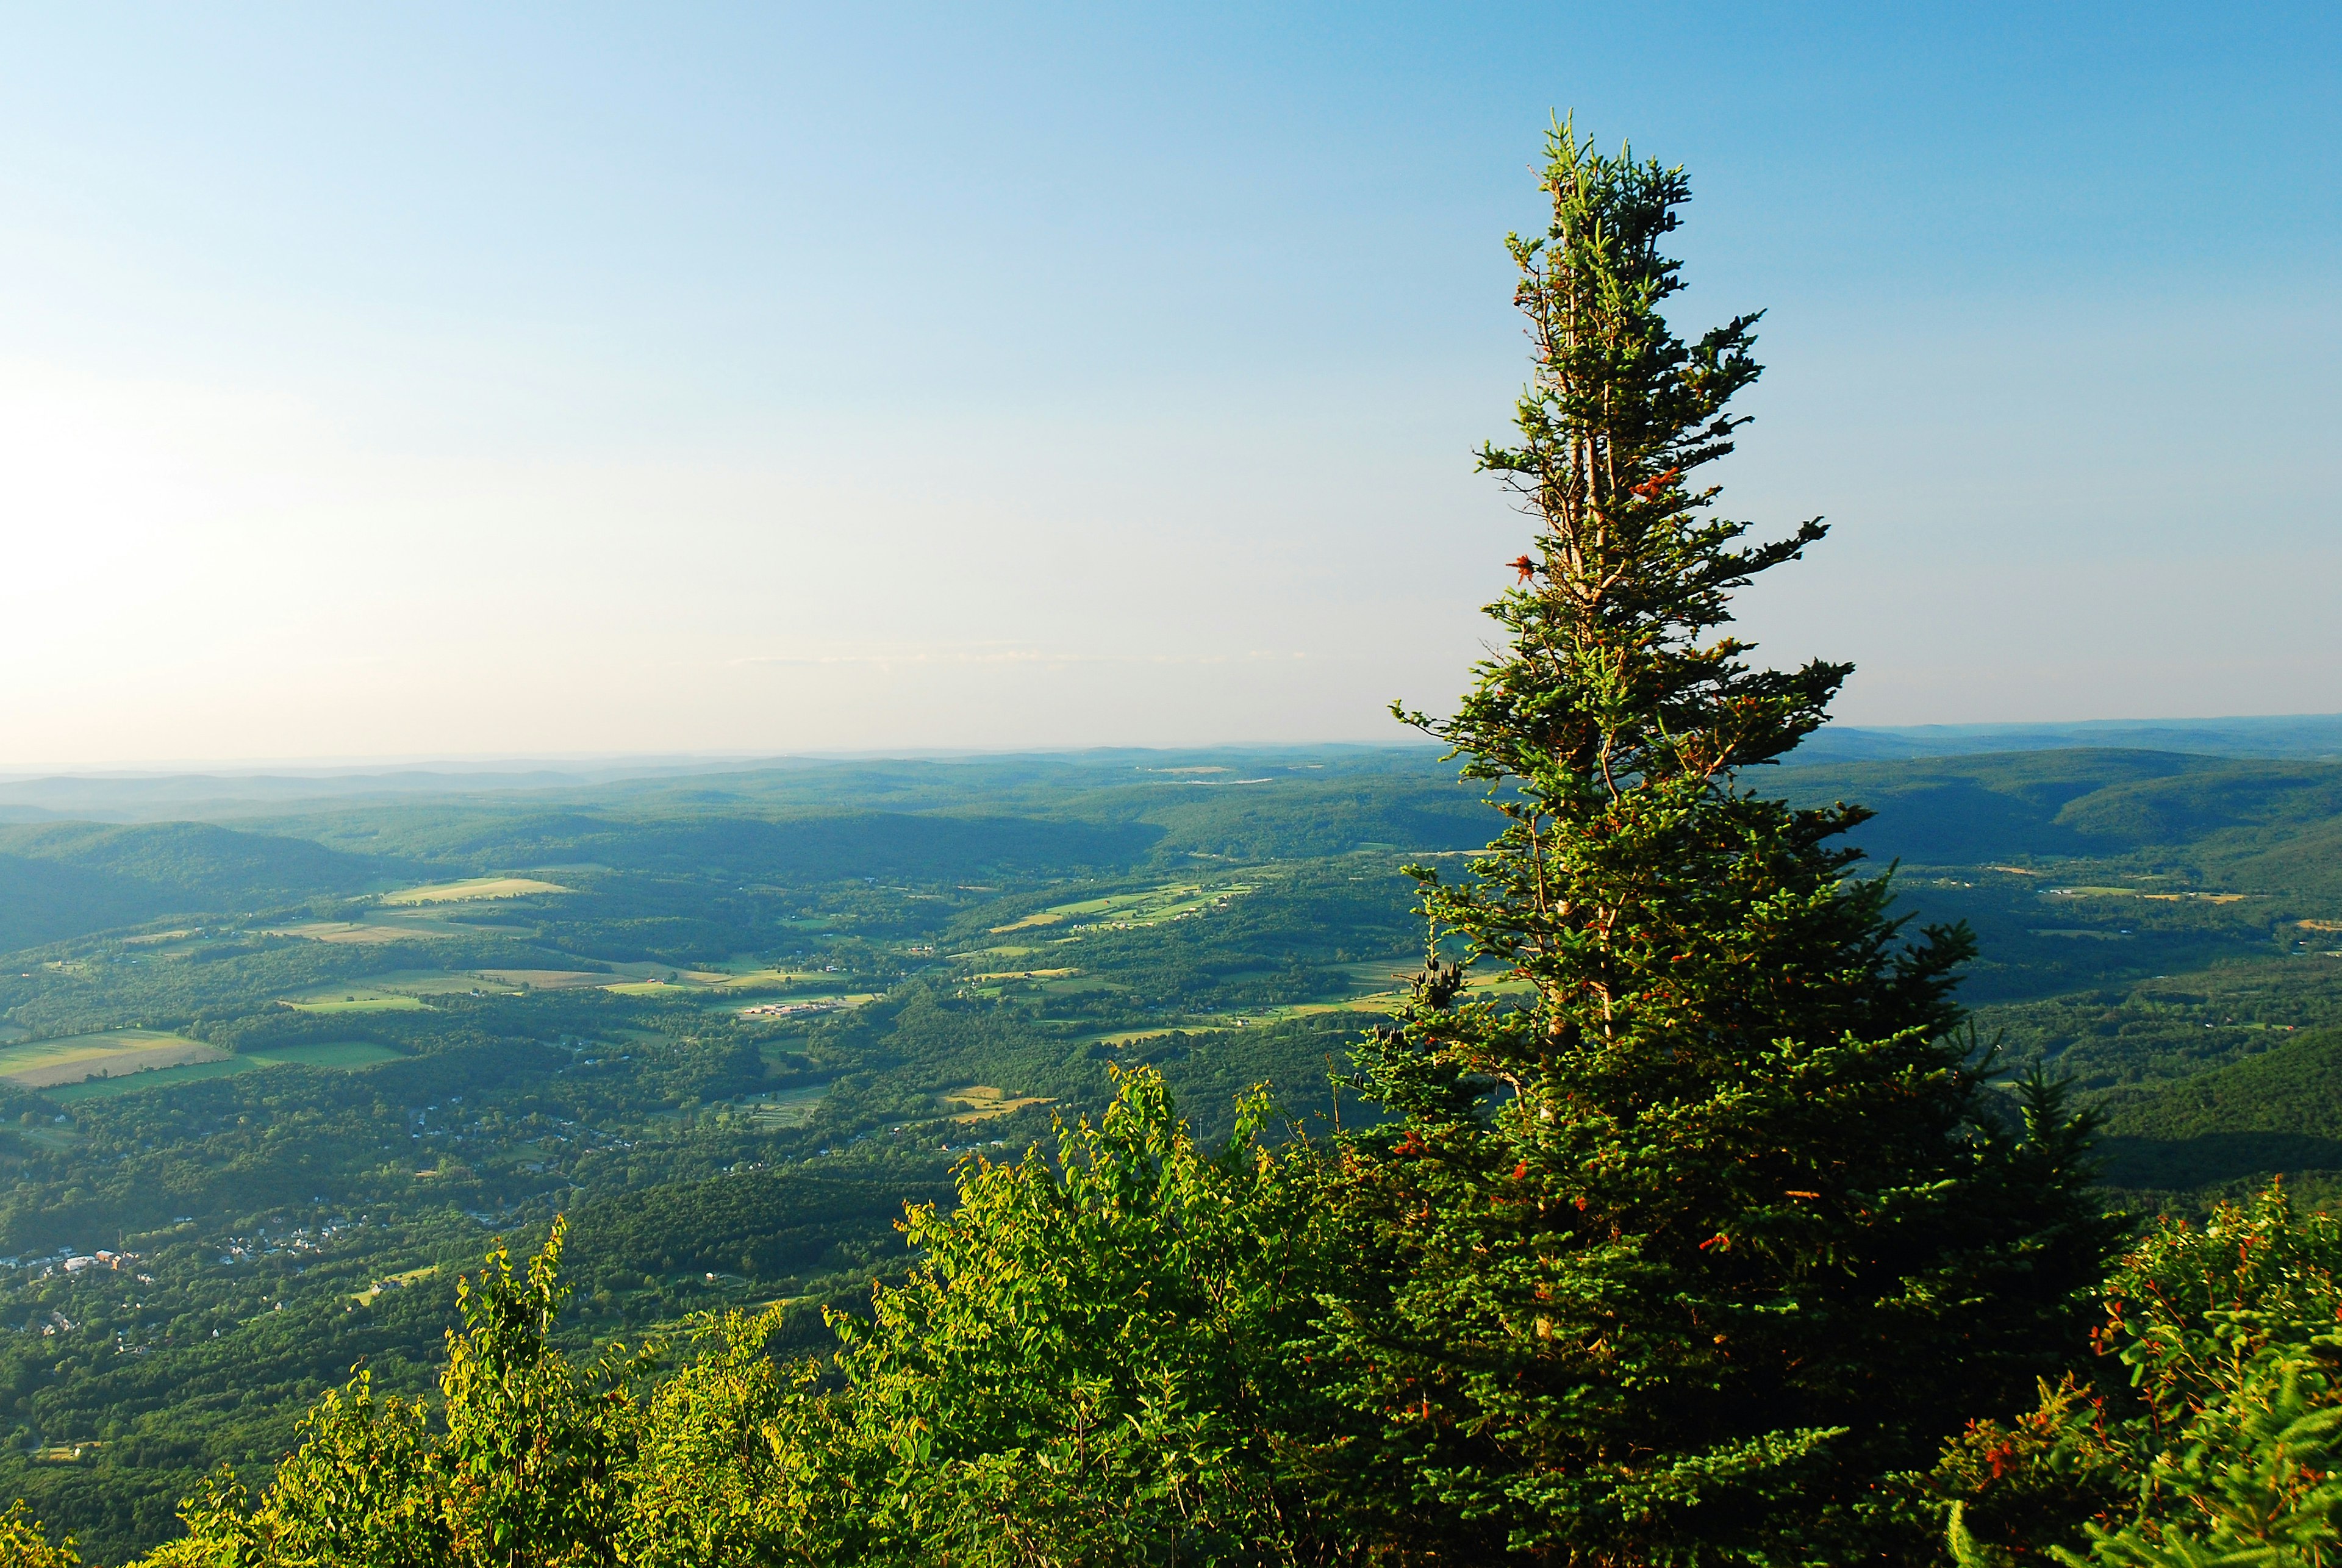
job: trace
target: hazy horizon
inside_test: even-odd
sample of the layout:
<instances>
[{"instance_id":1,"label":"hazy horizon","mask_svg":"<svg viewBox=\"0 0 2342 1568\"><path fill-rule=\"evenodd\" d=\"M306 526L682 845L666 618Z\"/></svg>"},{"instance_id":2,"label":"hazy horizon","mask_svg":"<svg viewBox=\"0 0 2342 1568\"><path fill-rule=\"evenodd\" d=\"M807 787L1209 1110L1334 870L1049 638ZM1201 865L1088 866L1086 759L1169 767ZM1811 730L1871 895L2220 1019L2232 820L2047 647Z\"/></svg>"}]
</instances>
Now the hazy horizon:
<instances>
[{"instance_id":1,"label":"hazy horizon","mask_svg":"<svg viewBox=\"0 0 2342 1568\"><path fill-rule=\"evenodd\" d=\"M1387 702L1441 707L1463 686L1526 527L1468 454L1505 427L1526 365L1502 235L1541 223L1529 163L1550 109L1689 171L1684 328L1767 309L1742 451L1719 466L1725 510L1771 534L1818 513L1837 532L1741 604L1761 661L1854 660L1839 718L1864 726L2331 713L2342 696L2319 636L2342 566L2336 478L2337 15L2326 8L2068 7L1484 10L1406 5L1316 11L706 7L654 14L29 12L0 65L0 773L245 762L1401 744Z\"/></svg>"},{"instance_id":2,"label":"hazy horizon","mask_svg":"<svg viewBox=\"0 0 2342 1568\"><path fill-rule=\"evenodd\" d=\"M197 757L138 759L114 764L0 764L0 785L58 779L334 777L446 772L457 774L571 768L618 773L632 769L684 771L795 763L994 760L1025 756L1079 758L1117 753L1269 754L1344 750L1439 749L1443 744L1394 725L1388 737L1301 737L1289 740L1220 740L1162 745L1094 744L775 749L442 754L367 756ZM2342 743L2342 712L2323 714L2193 715L1867 726L1834 721L1817 734L1954 738L2087 734L2218 732L2227 726L2330 726Z\"/></svg>"}]
</instances>

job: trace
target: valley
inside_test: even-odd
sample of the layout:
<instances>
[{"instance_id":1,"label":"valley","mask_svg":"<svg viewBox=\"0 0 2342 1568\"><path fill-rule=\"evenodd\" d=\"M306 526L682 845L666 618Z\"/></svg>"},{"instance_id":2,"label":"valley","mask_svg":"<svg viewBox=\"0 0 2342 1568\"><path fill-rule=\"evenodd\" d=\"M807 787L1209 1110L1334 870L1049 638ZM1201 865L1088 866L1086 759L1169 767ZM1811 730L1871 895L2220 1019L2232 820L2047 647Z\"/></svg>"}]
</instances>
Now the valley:
<instances>
[{"instance_id":1,"label":"valley","mask_svg":"<svg viewBox=\"0 0 2342 1568\"><path fill-rule=\"evenodd\" d=\"M903 1266L902 1203L947 1196L955 1161L1017 1155L1052 1123L1103 1105L1117 1067L1158 1067L1199 1133L1225 1133L1236 1096L1264 1082L1303 1133L1375 1114L1329 1078L1422 959L1405 861L1465 876L1495 814L1426 750L1316 750L814 764L395 797L275 791L228 809L149 791L128 811L93 789L88 819L0 827L0 1480L109 1560L161 1536L178 1497L222 1460L263 1475L312 1397L361 1363L390 1391L427 1387L463 1273L494 1236L531 1246L558 1213L573 1225L565 1343L669 1336L695 1312L789 1302L792 1343L825 1343L819 1306L853 1307ZM2067 1075L2107 1114L2109 1201L2183 1208L2279 1171L2317 1191L2342 1179L2330 1085L2342 1068L2342 763L2098 748L1805 763L1747 780L1807 804L1860 799L1878 811L1856 834L1917 926L1966 920L1980 943L1963 988L1980 1044ZM18 787L60 814L76 804L61 782ZM1500 1001L1524 983L1490 972L1474 984Z\"/></svg>"}]
</instances>

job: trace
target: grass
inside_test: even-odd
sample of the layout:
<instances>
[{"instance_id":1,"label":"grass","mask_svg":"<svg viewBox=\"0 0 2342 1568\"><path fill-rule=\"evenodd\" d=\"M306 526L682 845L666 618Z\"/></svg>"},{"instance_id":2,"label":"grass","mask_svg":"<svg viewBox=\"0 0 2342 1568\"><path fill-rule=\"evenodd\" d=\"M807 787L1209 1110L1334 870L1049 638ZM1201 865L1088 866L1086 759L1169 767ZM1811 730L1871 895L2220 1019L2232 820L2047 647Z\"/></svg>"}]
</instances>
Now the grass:
<instances>
[{"instance_id":1,"label":"grass","mask_svg":"<svg viewBox=\"0 0 2342 1568\"><path fill-rule=\"evenodd\" d=\"M471 878L407 889L382 896L382 904L394 907L519 897L543 894L565 894L574 891L556 884L523 877L505 876Z\"/></svg>"},{"instance_id":2,"label":"grass","mask_svg":"<svg viewBox=\"0 0 2342 1568\"><path fill-rule=\"evenodd\" d=\"M408 1270L389 1275L370 1283L366 1289L353 1293L353 1299L360 1304L371 1305L385 1288L407 1288L437 1273L437 1265L434 1264Z\"/></svg>"},{"instance_id":3,"label":"grass","mask_svg":"<svg viewBox=\"0 0 2342 1568\"><path fill-rule=\"evenodd\" d=\"M2242 902L2255 895L2242 894L2201 892L2161 893L2147 892L2135 887L2113 885L2074 885L2045 889L2045 894L2053 897L2136 897L2147 901L2170 903L2197 902L2223 905Z\"/></svg>"},{"instance_id":4,"label":"grass","mask_svg":"<svg viewBox=\"0 0 2342 1568\"><path fill-rule=\"evenodd\" d=\"M508 994L516 990L517 984L499 979L500 971L455 972L434 970L397 971L372 977L369 984L375 991L421 997L483 993ZM309 994L330 997L334 987L318 987Z\"/></svg>"},{"instance_id":5,"label":"grass","mask_svg":"<svg viewBox=\"0 0 2342 1568\"><path fill-rule=\"evenodd\" d=\"M976 1084L943 1092L937 1095L938 1102L950 1113L949 1119L956 1124L970 1124L1008 1114L1030 1106L1049 1104L1055 1102L1045 1097L1012 1095L996 1086Z\"/></svg>"},{"instance_id":6,"label":"grass","mask_svg":"<svg viewBox=\"0 0 2342 1568\"><path fill-rule=\"evenodd\" d=\"M648 962L613 963L610 974L602 977L602 987L620 995L665 996L692 994L727 994L780 989L808 978L771 970L754 970L744 973L726 970L685 968Z\"/></svg>"},{"instance_id":7,"label":"grass","mask_svg":"<svg viewBox=\"0 0 2342 1568\"><path fill-rule=\"evenodd\" d=\"M93 1078L45 1091L45 1097L60 1104L112 1097L138 1091L164 1088L279 1065L300 1065L324 1069L354 1070L400 1058L400 1053L367 1041L311 1043L282 1046L105 1078Z\"/></svg>"},{"instance_id":8,"label":"grass","mask_svg":"<svg viewBox=\"0 0 2342 1568\"><path fill-rule=\"evenodd\" d=\"M215 1060L225 1054L216 1047L174 1034L137 1029L126 1029L15 1044L0 1050L0 1076L25 1088L45 1089L79 1083L85 1079L173 1067L194 1062Z\"/></svg>"},{"instance_id":9,"label":"grass","mask_svg":"<svg viewBox=\"0 0 2342 1568\"><path fill-rule=\"evenodd\" d=\"M256 1068L262 1064L238 1055L225 1058L187 1064L108 1078L91 1078L76 1084L44 1090L44 1096L52 1102L67 1104L88 1099L105 1099L144 1090L163 1088L238 1074Z\"/></svg>"},{"instance_id":10,"label":"grass","mask_svg":"<svg viewBox=\"0 0 2342 1568\"><path fill-rule=\"evenodd\" d=\"M527 969L480 970L478 978L509 987L525 986L536 990L556 990L607 984L613 977L610 971L577 971Z\"/></svg>"},{"instance_id":11,"label":"grass","mask_svg":"<svg viewBox=\"0 0 2342 1568\"><path fill-rule=\"evenodd\" d=\"M717 988L729 991L759 991L782 990L805 982L809 977L801 974L792 974L773 968L760 967L749 970L725 972L721 980L715 982Z\"/></svg>"},{"instance_id":12,"label":"grass","mask_svg":"<svg viewBox=\"0 0 2342 1568\"><path fill-rule=\"evenodd\" d=\"M245 1053L242 1058L264 1065L299 1065L327 1069L354 1070L399 1059L402 1054L389 1047L365 1041L312 1042L268 1048Z\"/></svg>"},{"instance_id":13,"label":"grass","mask_svg":"<svg viewBox=\"0 0 2342 1568\"><path fill-rule=\"evenodd\" d=\"M1058 925L1151 925L1168 920L1200 914L1233 898L1253 891L1251 884L1233 884L1213 885L1176 882L1137 892L1107 895L1058 905L1032 914L1007 924L988 928L994 935Z\"/></svg>"},{"instance_id":14,"label":"grass","mask_svg":"<svg viewBox=\"0 0 2342 1568\"><path fill-rule=\"evenodd\" d=\"M425 1010L425 1004L417 997L405 994L372 992L368 993L348 993L340 996L285 1000L281 1004L302 1012L330 1014Z\"/></svg>"},{"instance_id":15,"label":"grass","mask_svg":"<svg viewBox=\"0 0 2342 1568\"><path fill-rule=\"evenodd\" d=\"M378 919L361 922L316 922L296 926L272 929L267 934L288 936L334 944L378 944L416 940L443 940L460 934L458 931L442 924L420 920L406 922Z\"/></svg>"},{"instance_id":16,"label":"grass","mask_svg":"<svg viewBox=\"0 0 2342 1568\"><path fill-rule=\"evenodd\" d=\"M760 1131L797 1128L806 1124L828 1094L827 1084L806 1088L785 1090L736 1102L734 1109L746 1114Z\"/></svg>"}]
</instances>

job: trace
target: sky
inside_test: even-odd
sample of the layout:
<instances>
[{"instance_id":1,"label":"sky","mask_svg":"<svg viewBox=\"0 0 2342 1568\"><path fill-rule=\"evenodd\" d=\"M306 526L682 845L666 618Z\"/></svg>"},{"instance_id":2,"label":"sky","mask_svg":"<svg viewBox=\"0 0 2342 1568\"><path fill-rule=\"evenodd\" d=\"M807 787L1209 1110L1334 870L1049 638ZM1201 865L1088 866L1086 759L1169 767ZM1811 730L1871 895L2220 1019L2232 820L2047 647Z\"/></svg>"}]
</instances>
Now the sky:
<instances>
[{"instance_id":1,"label":"sky","mask_svg":"<svg viewBox=\"0 0 2342 1568\"><path fill-rule=\"evenodd\" d=\"M0 769L252 762L1403 740L1388 702L1440 709L1462 690L1528 525L1469 454L1505 426L1526 367L1503 235L1543 224L1532 165L1551 113L1688 171L1679 328L1767 311L1742 448L1717 468L1726 511L1769 532L1822 514L1831 537L1744 595L1739 619L1767 661L1854 660L1839 717L1876 724L2323 713L2342 709L2342 11L2329 5L1205 5L1153 6L5 6L0 52Z\"/></svg>"}]
</instances>

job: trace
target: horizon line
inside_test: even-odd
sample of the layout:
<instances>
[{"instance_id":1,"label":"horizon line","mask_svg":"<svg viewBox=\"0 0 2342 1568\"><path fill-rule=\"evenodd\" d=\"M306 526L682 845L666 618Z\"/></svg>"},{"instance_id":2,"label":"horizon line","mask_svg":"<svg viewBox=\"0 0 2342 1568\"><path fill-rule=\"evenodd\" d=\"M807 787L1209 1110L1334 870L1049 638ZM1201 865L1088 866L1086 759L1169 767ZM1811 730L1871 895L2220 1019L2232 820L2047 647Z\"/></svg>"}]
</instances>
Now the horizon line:
<instances>
[{"instance_id":1,"label":"horizon line","mask_svg":"<svg viewBox=\"0 0 2342 1568\"><path fill-rule=\"evenodd\" d=\"M122 779L190 776L226 778L295 775L324 777L446 771L473 774L504 771L541 772L555 768L702 767L729 764L774 764L805 762L932 761L1029 756L1066 757L1122 753L1157 754L1421 749L1439 746L1437 740L1392 738L1388 740L1323 739L1284 741L1233 741L1181 744L1072 744L990 747L943 746L820 747L792 751L755 749L390 754L386 755L181 759L0 765L0 785L57 778ZM1887 735L1977 735L2085 730L2137 731L2342 722L2342 713L2317 713L1883 724L1831 721L1814 732Z\"/></svg>"}]
</instances>

